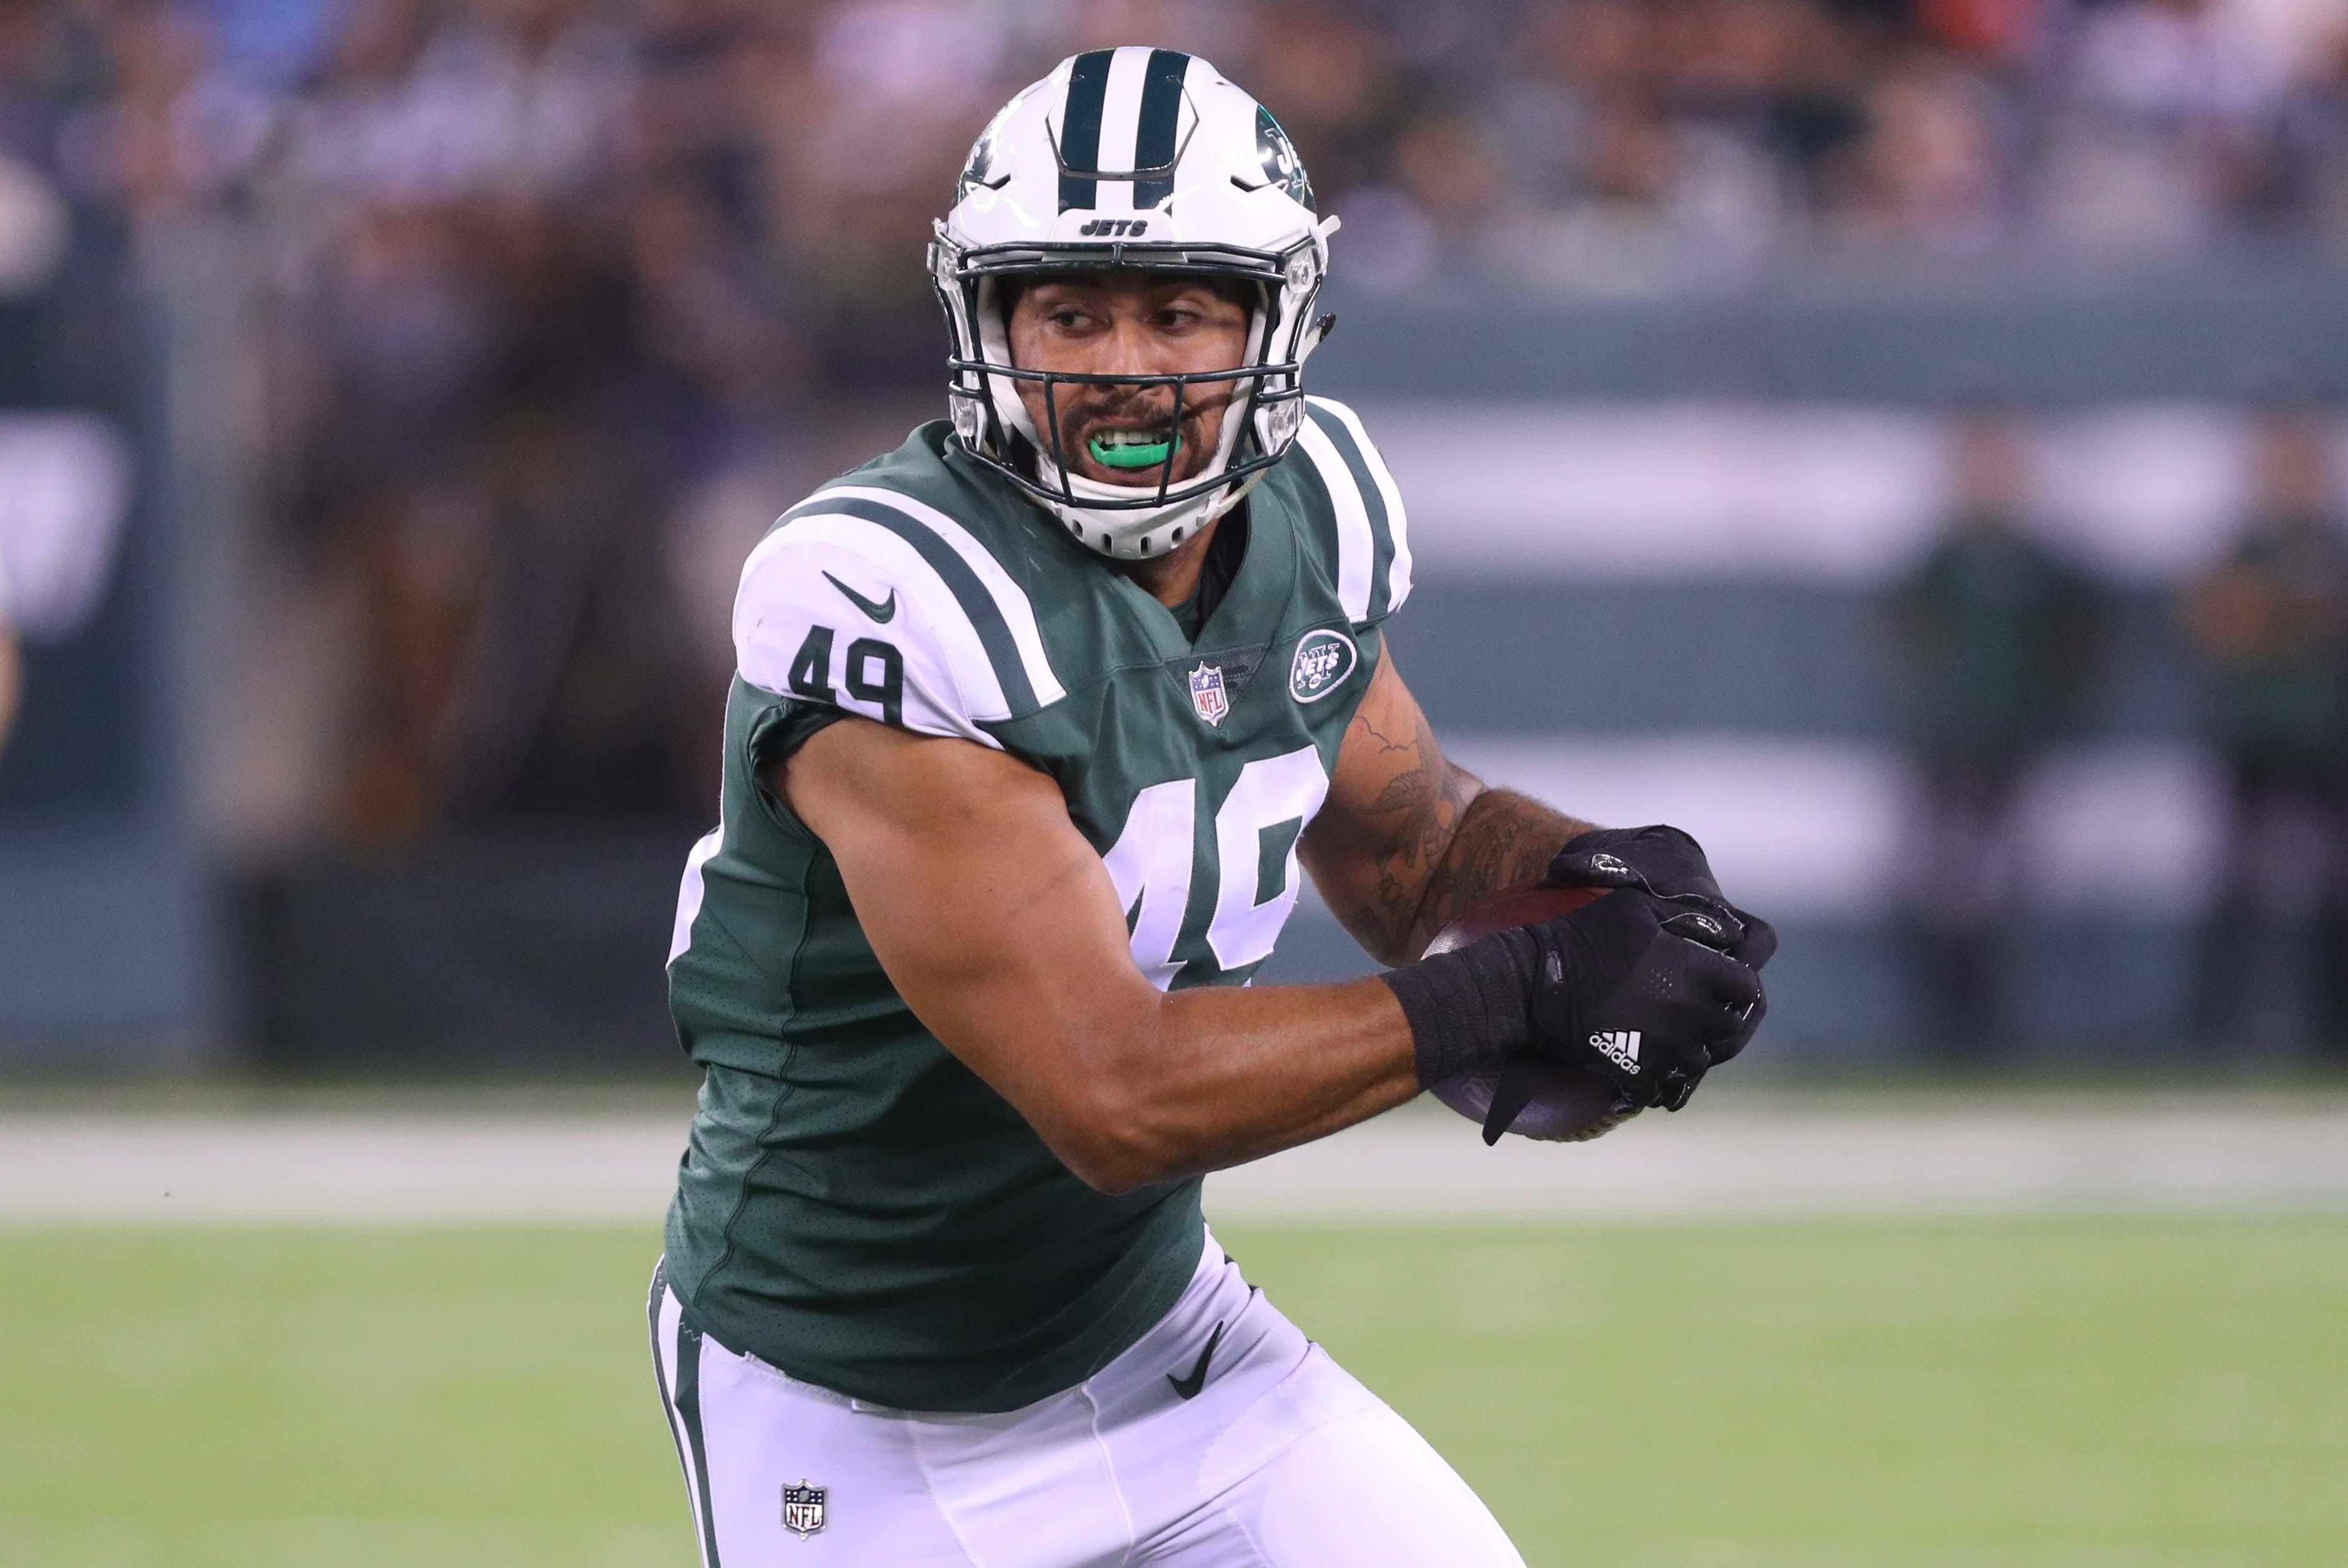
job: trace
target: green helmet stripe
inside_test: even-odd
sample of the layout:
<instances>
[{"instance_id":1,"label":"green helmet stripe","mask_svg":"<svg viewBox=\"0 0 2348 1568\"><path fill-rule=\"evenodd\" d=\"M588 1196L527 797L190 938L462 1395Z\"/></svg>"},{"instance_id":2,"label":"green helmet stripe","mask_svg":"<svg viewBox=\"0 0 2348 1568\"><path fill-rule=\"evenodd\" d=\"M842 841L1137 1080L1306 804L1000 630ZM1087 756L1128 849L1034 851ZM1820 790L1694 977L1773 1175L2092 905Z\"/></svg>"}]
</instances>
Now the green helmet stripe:
<instances>
[{"instance_id":1,"label":"green helmet stripe","mask_svg":"<svg viewBox=\"0 0 2348 1568\"><path fill-rule=\"evenodd\" d=\"M1072 67L1058 139L1060 169L1058 193L1058 210L1096 208L1097 182L1092 176L1098 170L1100 132L1113 50L1097 50L1076 56Z\"/></svg>"},{"instance_id":2,"label":"green helmet stripe","mask_svg":"<svg viewBox=\"0 0 2348 1568\"><path fill-rule=\"evenodd\" d=\"M1178 151L1177 135L1184 80L1191 57L1177 50L1155 49L1146 66L1134 161L1135 170L1169 168ZM1171 195L1174 183L1170 174L1160 178L1136 180L1132 205L1137 212L1154 209Z\"/></svg>"}]
</instances>

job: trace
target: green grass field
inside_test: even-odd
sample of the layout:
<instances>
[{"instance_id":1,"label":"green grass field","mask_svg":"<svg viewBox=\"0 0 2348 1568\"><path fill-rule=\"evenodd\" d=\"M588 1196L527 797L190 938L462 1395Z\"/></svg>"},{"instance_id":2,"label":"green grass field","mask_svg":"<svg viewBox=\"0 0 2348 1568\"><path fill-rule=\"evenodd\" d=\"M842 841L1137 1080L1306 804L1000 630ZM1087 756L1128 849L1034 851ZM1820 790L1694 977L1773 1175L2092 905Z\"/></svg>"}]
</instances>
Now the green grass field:
<instances>
[{"instance_id":1,"label":"green grass field","mask_svg":"<svg viewBox=\"0 0 2348 1568\"><path fill-rule=\"evenodd\" d=\"M1858 1565L2348 1564L2348 1221L2138 1220L1578 1228L1440 1225L1230 1227L1221 1237L1289 1313L1419 1425L1487 1496L1534 1564L1780 1568ZM0 1563L46 1568L690 1564L675 1460L649 1390L641 1307L650 1232L548 1231L0 1233Z\"/></svg>"}]
</instances>

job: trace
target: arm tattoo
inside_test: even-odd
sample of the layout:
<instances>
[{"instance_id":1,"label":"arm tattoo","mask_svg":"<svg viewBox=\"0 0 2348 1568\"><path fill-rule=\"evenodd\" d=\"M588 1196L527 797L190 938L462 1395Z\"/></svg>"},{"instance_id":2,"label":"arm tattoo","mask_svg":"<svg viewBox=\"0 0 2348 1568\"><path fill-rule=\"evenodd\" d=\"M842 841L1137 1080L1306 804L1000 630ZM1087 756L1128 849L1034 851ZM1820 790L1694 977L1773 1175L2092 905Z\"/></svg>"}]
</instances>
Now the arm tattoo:
<instances>
[{"instance_id":1,"label":"arm tattoo","mask_svg":"<svg viewBox=\"0 0 2348 1568\"><path fill-rule=\"evenodd\" d=\"M1565 815L1519 793L1496 788L1477 795L1423 891L1412 930L1413 952L1420 951L1435 934L1478 900L1504 887L1540 876L1569 839L1588 829L1591 825Z\"/></svg>"},{"instance_id":2,"label":"arm tattoo","mask_svg":"<svg viewBox=\"0 0 2348 1568\"><path fill-rule=\"evenodd\" d=\"M1481 897L1539 875L1565 841L1588 826L1510 790L1487 790L1475 776L1445 759L1424 716L1413 710L1414 731L1391 737L1357 714L1353 724L1392 771L1364 815L1378 830L1375 890L1335 911L1346 927L1371 954L1390 964L1416 959L1438 930Z\"/></svg>"}]
</instances>

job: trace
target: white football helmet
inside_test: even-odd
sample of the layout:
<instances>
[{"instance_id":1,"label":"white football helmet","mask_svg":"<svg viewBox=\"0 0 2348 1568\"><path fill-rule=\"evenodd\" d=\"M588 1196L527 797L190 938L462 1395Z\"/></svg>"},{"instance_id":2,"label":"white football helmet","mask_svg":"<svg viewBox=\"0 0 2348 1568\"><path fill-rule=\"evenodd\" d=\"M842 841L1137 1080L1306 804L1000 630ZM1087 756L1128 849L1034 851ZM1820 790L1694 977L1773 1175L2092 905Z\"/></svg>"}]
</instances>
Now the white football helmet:
<instances>
[{"instance_id":1,"label":"white football helmet","mask_svg":"<svg viewBox=\"0 0 2348 1568\"><path fill-rule=\"evenodd\" d=\"M931 274L953 336L949 398L957 442L1045 506L1087 547L1117 559L1163 555L1233 506L1293 442L1303 415L1302 368L1333 321L1312 316L1337 220L1319 218L1305 170L1272 115L1205 61L1173 50L1125 47L1076 55L1010 100L977 140L930 250ZM1239 279L1255 285L1245 364L1208 372L1146 376L1050 373L1012 364L1001 279L1117 267ZM1019 383L1041 384L1049 408L1063 385L1172 385L1179 416L1190 384L1240 382L1224 415L1217 451L1199 476L1175 486L1176 444L1166 447L1156 488L1103 484L1070 471L1056 415L1040 434L1017 392Z\"/></svg>"}]
</instances>

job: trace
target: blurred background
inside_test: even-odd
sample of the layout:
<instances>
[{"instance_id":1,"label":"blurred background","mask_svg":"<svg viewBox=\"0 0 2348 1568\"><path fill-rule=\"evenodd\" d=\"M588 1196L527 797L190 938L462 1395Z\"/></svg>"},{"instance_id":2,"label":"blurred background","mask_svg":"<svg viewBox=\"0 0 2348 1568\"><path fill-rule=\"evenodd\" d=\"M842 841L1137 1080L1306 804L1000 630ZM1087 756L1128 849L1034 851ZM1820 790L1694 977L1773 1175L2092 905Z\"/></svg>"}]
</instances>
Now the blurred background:
<instances>
[{"instance_id":1,"label":"blurred background","mask_svg":"<svg viewBox=\"0 0 2348 1568\"><path fill-rule=\"evenodd\" d=\"M970 141L1008 94L1077 49L1146 41L1202 53L1280 115L1341 231L1313 388L1359 408L1408 499L1419 586L1390 643L1450 750L1474 768L1601 821L1683 823L1784 937L1768 1032L1698 1117L1630 1130L1556 1166L1409 1112L1209 1188L1292 1311L1444 1443L1540 1563L2312 1563L2344 1561L2348 1153L2348 0L0 0L0 1558L63 1563L674 1562L689 1550L628 1336L693 1084L665 1020L661 964L685 852L714 817L730 594L743 555L781 509L942 411L943 336L922 256ZM1270 975L1326 979L1368 967L1308 894ZM1681 1315L1691 1357L1664 1396L1622 1364L1612 1326ZM1739 1446L1766 1450L1699 1503L1635 1458ZM1493 1275L1550 1304L1468 1321L1427 1282ZM1579 1491L1523 1466L1610 1431ZM94 1332L112 1348L102 1374L54 1350Z\"/></svg>"},{"instance_id":2,"label":"blurred background","mask_svg":"<svg viewBox=\"0 0 2348 1568\"><path fill-rule=\"evenodd\" d=\"M1008 93L1076 48L1148 36L1205 53L1282 114L1343 227L1318 389L1360 406L1404 485L1423 569L1395 651L1456 752L1601 820L1681 820L1787 935L1771 1057L1848 1068L2078 1061L2302 1068L2348 1037L2348 544L2339 513L2348 456L2348 6L2336 0L1581 0L1465 5L861 3L766 6L737 0L8 0L0 26L0 601L23 646L21 714L0 758L0 1064L41 1071L665 1070L658 958L681 856L712 815L730 589L747 546L793 499L938 413L942 342L921 251L973 132ZM1307 905L1280 962L1292 978L1359 968L1334 924Z\"/></svg>"}]
</instances>

